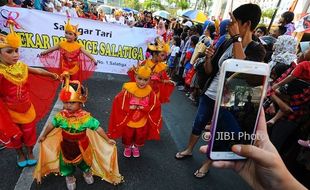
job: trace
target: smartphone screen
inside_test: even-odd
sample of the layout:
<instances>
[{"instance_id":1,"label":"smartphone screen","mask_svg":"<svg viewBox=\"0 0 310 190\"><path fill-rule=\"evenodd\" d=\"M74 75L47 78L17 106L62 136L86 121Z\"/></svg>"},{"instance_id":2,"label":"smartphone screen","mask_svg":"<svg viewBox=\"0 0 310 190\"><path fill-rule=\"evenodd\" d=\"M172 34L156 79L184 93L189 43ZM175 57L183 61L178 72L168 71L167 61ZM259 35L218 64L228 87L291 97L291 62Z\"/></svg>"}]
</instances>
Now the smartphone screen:
<instances>
[{"instance_id":1,"label":"smartphone screen","mask_svg":"<svg viewBox=\"0 0 310 190\"><path fill-rule=\"evenodd\" d=\"M223 86L221 89L221 95L217 101L220 101L218 109L214 114L212 128L214 128L211 148L212 153L222 159L236 158L237 155L233 154L224 154L231 151L231 147L236 144L251 144L257 138L255 135L259 112L264 92L264 87L267 75L260 75L256 74L227 71L225 73Z\"/></svg>"}]
</instances>

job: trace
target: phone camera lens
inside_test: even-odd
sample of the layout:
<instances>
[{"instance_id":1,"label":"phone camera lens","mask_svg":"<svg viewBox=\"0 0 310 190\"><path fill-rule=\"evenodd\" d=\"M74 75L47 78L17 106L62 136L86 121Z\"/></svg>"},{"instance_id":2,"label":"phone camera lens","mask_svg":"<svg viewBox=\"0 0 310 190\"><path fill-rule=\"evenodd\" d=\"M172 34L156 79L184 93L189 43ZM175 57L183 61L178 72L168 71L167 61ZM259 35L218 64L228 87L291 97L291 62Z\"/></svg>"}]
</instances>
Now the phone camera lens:
<instances>
[{"instance_id":1,"label":"phone camera lens","mask_svg":"<svg viewBox=\"0 0 310 190\"><path fill-rule=\"evenodd\" d=\"M238 64L235 65L238 66Z\"/></svg>"}]
</instances>

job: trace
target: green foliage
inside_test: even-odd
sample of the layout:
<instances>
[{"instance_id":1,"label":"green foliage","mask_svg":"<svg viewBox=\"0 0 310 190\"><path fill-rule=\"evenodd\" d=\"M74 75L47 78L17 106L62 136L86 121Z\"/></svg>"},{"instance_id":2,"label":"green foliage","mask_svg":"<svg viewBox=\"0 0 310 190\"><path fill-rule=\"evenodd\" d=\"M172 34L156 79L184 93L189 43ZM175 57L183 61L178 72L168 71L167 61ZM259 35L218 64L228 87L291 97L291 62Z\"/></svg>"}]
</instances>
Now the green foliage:
<instances>
[{"instance_id":1,"label":"green foliage","mask_svg":"<svg viewBox=\"0 0 310 190\"><path fill-rule=\"evenodd\" d=\"M271 19L275 11L275 8L269 8L267 9L262 11L262 17L266 17L270 19Z\"/></svg>"},{"instance_id":2,"label":"green foliage","mask_svg":"<svg viewBox=\"0 0 310 190\"><path fill-rule=\"evenodd\" d=\"M139 2L139 0L125 0L124 2L124 6L130 8L137 10L139 10L143 7L142 6Z\"/></svg>"},{"instance_id":3,"label":"green foliage","mask_svg":"<svg viewBox=\"0 0 310 190\"><path fill-rule=\"evenodd\" d=\"M177 6L183 10L187 9L188 7L189 9L189 2L186 1L188 0L181 0L177 2Z\"/></svg>"},{"instance_id":4,"label":"green foliage","mask_svg":"<svg viewBox=\"0 0 310 190\"><path fill-rule=\"evenodd\" d=\"M155 11L156 10L165 10L165 7L161 4L160 0L145 0L143 4L144 9L149 10Z\"/></svg>"}]
</instances>

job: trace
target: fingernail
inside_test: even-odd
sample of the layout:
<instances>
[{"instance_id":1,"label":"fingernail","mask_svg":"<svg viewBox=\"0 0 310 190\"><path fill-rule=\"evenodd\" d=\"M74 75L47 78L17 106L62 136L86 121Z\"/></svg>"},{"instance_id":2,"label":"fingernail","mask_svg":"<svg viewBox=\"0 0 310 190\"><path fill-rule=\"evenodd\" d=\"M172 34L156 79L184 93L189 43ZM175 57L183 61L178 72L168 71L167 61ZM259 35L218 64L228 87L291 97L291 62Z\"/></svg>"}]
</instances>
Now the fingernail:
<instances>
[{"instance_id":1,"label":"fingernail","mask_svg":"<svg viewBox=\"0 0 310 190\"><path fill-rule=\"evenodd\" d=\"M237 152L241 152L241 146L239 145L234 145L234 150Z\"/></svg>"}]
</instances>

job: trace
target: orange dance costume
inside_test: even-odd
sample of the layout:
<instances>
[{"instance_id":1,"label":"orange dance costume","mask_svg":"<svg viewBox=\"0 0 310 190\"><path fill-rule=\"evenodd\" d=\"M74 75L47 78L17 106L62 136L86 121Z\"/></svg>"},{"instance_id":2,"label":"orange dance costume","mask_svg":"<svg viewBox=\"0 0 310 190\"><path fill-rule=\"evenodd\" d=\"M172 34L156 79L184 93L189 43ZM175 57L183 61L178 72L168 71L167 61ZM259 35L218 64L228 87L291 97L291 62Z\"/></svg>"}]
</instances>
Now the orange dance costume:
<instances>
[{"instance_id":1,"label":"orange dance costume","mask_svg":"<svg viewBox=\"0 0 310 190\"><path fill-rule=\"evenodd\" d=\"M44 67L51 71L55 72L60 75L65 71L69 73L71 80L78 80L82 82L90 77L96 69L96 65L94 61L86 54L82 51L83 47L77 40L71 41L66 40L62 41L58 44L58 48L52 51L40 56L40 60ZM65 31L73 33L76 37L80 34L78 31L78 25L75 26L70 24L70 20L69 18L65 26Z\"/></svg>"},{"instance_id":2,"label":"orange dance costume","mask_svg":"<svg viewBox=\"0 0 310 190\"><path fill-rule=\"evenodd\" d=\"M84 172L90 172L108 182L115 185L121 183L123 179L119 172L116 146L109 143L97 133L100 123L96 118L92 117L90 113L80 108L73 112L64 109L55 115L51 122L51 131L46 134L46 138L40 144L39 160L33 175L37 182L41 182L42 178L43 177L51 173L58 173L62 176L71 176L75 173L75 168L78 167ZM77 80L69 82L69 77L67 77L66 82L60 94L60 98L63 102L84 103L87 99L87 90ZM72 87L76 85L76 89Z\"/></svg>"}]
</instances>

